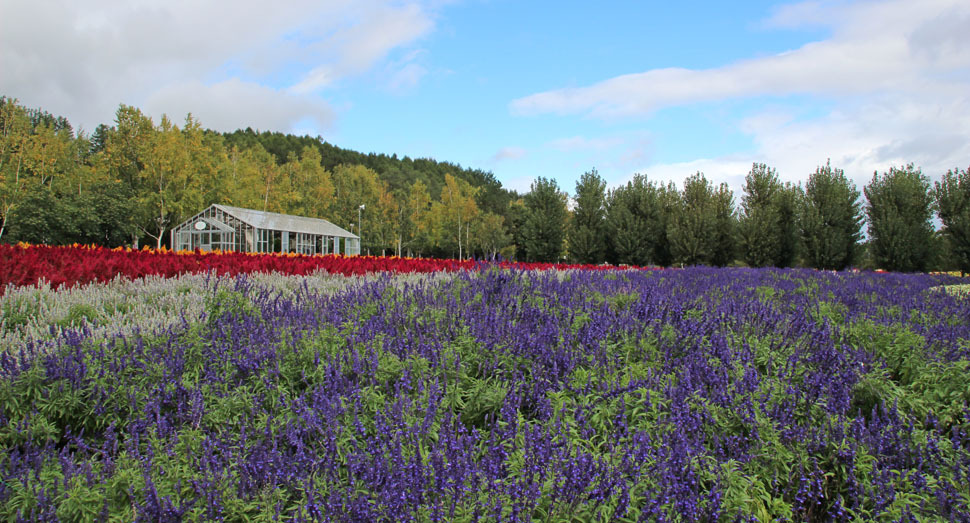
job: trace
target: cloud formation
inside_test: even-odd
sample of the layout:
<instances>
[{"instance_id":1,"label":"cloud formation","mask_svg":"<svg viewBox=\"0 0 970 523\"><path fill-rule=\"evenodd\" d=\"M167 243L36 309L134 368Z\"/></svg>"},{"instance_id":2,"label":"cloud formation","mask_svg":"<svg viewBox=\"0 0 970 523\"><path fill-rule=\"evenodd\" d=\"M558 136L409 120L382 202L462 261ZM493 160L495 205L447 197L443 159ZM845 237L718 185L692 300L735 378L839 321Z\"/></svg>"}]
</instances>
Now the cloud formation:
<instances>
[{"instance_id":1,"label":"cloud formation","mask_svg":"<svg viewBox=\"0 0 970 523\"><path fill-rule=\"evenodd\" d=\"M736 99L771 99L773 107L739 117L736 126L752 138L756 151L722 157L645 166L649 177L679 181L700 169L716 182L727 181L738 194L751 162L765 162L778 168L781 178L801 182L829 157L835 166L842 167L860 188L871 179L873 171L913 161L934 179L949 168L964 166L970 158L970 48L966 43L966 27L970 27L970 3L958 0L894 1L835 2L815 1L787 5L775 11L762 25L773 30L817 26L828 28L832 36L777 55L747 59L710 69L665 68L614 77L588 86L545 91L512 101L509 108L514 115L577 114L609 119L637 117L645 118L661 108ZM803 97L822 102L828 113L808 118L799 118L800 106L784 110L790 96Z\"/></svg>"},{"instance_id":2,"label":"cloud formation","mask_svg":"<svg viewBox=\"0 0 970 523\"><path fill-rule=\"evenodd\" d=\"M970 46L962 45L966 27L970 25L970 4L956 0L928 0L918 3L898 1L829 6L816 2L797 4L777 12L768 23L777 26L793 26L798 18L813 23L825 22L834 31L831 39L807 44L795 50L771 56L745 60L712 69L666 68L619 76L585 87L559 89L535 94L512 101L510 106L513 113L525 115L548 113L562 114L585 113L603 117L645 115L666 107L716 100L771 95L782 96L796 94L839 96L888 91L921 92L959 89L966 80L958 81L948 76L970 66Z\"/></svg>"},{"instance_id":3,"label":"cloud formation","mask_svg":"<svg viewBox=\"0 0 970 523\"><path fill-rule=\"evenodd\" d=\"M307 120L326 125L333 120L333 112L319 93L336 82L367 72L396 49L410 45L434 28L433 15L421 3L384 0L298 0L276 3L242 0L229 4L212 0L188 1L145 0L133 2L98 0L92 2L11 0L5 3L0 21L0 60L4 70L0 78L0 93L20 99L27 106L40 106L90 130L99 123L110 123L119 102L139 106L150 114L167 113L176 119L191 111L208 127L232 129L241 125L286 131Z\"/></svg>"},{"instance_id":4,"label":"cloud formation","mask_svg":"<svg viewBox=\"0 0 970 523\"><path fill-rule=\"evenodd\" d=\"M508 147L504 147L494 154L491 158L491 163L496 163L508 160L516 160L524 157L527 153L526 149L519 147L512 146Z\"/></svg>"}]
</instances>

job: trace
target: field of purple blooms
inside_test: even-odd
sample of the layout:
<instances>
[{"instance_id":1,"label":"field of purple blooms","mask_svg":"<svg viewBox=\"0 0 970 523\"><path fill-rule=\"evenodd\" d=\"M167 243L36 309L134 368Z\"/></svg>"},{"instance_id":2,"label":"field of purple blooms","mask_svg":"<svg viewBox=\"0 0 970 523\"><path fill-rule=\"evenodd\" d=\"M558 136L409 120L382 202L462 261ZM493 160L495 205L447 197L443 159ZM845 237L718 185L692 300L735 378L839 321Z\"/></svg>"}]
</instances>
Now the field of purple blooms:
<instances>
[{"instance_id":1,"label":"field of purple blooms","mask_svg":"<svg viewBox=\"0 0 970 523\"><path fill-rule=\"evenodd\" d=\"M697 268L654 272L530 272L501 269L421 277L376 276L323 290L305 284L285 292L251 278L213 278L171 291L199 296L197 312L171 312L178 320L94 335L97 313L50 330L45 340L23 341L19 350L0 354L0 519L83 521L273 520L396 521L693 521L970 520L970 297L940 290L959 278L923 275ZM16 330L10 291L3 301L3 336Z\"/></svg>"}]
</instances>

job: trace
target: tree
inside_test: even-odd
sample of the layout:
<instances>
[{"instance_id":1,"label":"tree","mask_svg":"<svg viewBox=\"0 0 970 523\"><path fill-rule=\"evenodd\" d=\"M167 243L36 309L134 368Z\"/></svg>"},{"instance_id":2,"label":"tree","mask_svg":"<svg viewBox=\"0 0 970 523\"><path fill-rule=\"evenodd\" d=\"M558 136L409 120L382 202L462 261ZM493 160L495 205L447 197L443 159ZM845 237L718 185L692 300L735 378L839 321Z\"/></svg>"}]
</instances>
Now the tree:
<instances>
[{"instance_id":1,"label":"tree","mask_svg":"<svg viewBox=\"0 0 970 523\"><path fill-rule=\"evenodd\" d=\"M474 223L472 236L473 240L472 247L483 254L485 258L491 259L495 259L505 248L509 246L511 238L506 232L503 217L493 213L485 213Z\"/></svg>"},{"instance_id":2,"label":"tree","mask_svg":"<svg viewBox=\"0 0 970 523\"><path fill-rule=\"evenodd\" d=\"M715 233L714 237L715 247L711 262L715 266L724 267L734 262L737 248L737 218L734 206L734 195L726 183L722 183L712 190L712 199Z\"/></svg>"},{"instance_id":3,"label":"tree","mask_svg":"<svg viewBox=\"0 0 970 523\"><path fill-rule=\"evenodd\" d=\"M583 174L576 185L575 207L568 235L568 244L570 257L574 262L594 264L604 262L606 254L606 196L605 191L606 183L594 169Z\"/></svg>"},{"instance_id":4,"label":"tree","mask_svg":"<svg viewBox=\"0 0 970 523\"><path fill-rule=\"evenodd\" d=\"M931 242L934 231L931 222L933 203L929 190L929 182L925 175L911 164L901 168L892 167L890 171L881 175L875 172L871 182L863 189L867 199L866 213L868 218L871 254L876 265L887 270L906 272L920 272L926 270L932 258Z\"/></svg>"},{"instance_id":5,"label":"tree","mask_svg":"<svg viewBox=\"0 0 970 523\"><path fill-rule=\"evenodd\" d=\"M817 168L807 181L804 193L800 198L798 224L806 262L811 267L824 270L843 270L855 261L858 254L863 220L863 212L859 198L860 194L853 183L846 177L841 169L833 168L828 161L825 166Z\"/></svg>"},{"instance_id":6,"label":"tree","mask_svg":"<svg viewBox=\"0 0 970 523\"><path fill-rule=\"evenodd\" d=\"M772 266L787 267L794 264L797 249L798 237L796 218L798 188L789 184L782 184L775 171L764 164L755 163L745 179L744 194L742 198L738 227L740 248L742 257L749 266L756 267Z\"/></svg>"},{"instance_id":7,"label":"tree","mask_svg":"<svg viewBox=\"0 0 970 523\"><path fill-rule=\"evenodd\" d=\"M292 153L286 165L285 169L289 176L292 195L287 207L287 213L302 216L325 218L328 210L333 204L335 188L330 174L322 165L322 159L317 148L305 145L299 157Z\"/></svg>"},{"instance_id":8,"label":"tree","mask_svg":"<svg viewBox=\"0 0 970 523\"><path fill-rule=\"evenodd\" d=\"M429 219L432 204L428 188L421 180L416 180L410 187L401 207L402 216L400 230L402 244L407 250L409 257L414 252L422 253L433 247L433 225Z\"/></svg>"},{"instance_id":9,"label":"tree","mask_svg":"<svg viewBox=\"0 0 970 523\"><path fill-rule=\"evenodd\" d=\"M64 245L74 243L79 235L79 225L90 220L88 216L80 216L74 211L81 210L74 206L67 205L67 201L57 198L50 190L38 190L26 197L20 206L15 209L9 221L9 236L12 241L19 241L31 243L53 245Z\"/></svg>"},{"instance_id":10,"label":"tree","mask_svg":"<svg viewBox=\"0 0 970 523\"><path fill-rule=\"evenodd\" d=\"M468 247L472 222L479 216L479 210L475 198L478 189L461 179L446 173L445 184L441 190L440 202L436 202L433 206L435 217L436 244L441 248L453 251L457 246L457 253L459 260L464 257Z\"/></svg>"},{"instance_id":11,"label":"tree","mask_svg":"<svg viewBox=\"0 0 970 523\"><path fill-rule=\"evenodd\" d=\"M186 119L185 133L163 115L158 127L138 109L122 105L116 113L116 126L109 131L103 153L105 165L115 177L127 186L134 198L138 227L141 233L155 240L156 247L160 248L168 230L203 206L203 191L198 163L192 160L206 155L198 136L202 130L189 114ZM132 241L137 245L137 236Z\"/></svg>"},{"instance_id":12,"label":"tree","mask_svg":"<svg viewBox=\"0 0 970 523\"><path fill-rule=\"evenodd\" d=\"M268 193L264 190L267 186L266 178L268 173L274 173L278 171L275 159L258 144L242 150L234 145L228 152L228 164L227 175L224 181L224 203L245 208L266 210L268 203Z\"/></svg>"},{"instance_id":13,"label":"tree","mask_svg":"<svg viewBox=\"0 0 970 523\"><path fill-rule=\"evenodd\" d=\"M774 265L780 251L780 239L779 234L780 217L775 206L775 197L782 187L775 170L763 164L755 163L745 178L744 193L742 197L739 226L740 245L744 262L753 267L761 267Z\"/></svg>"},{"instance_id":14,"label":"tree","mask_svg":"<svg viewBox=\"0 0 970 523\"><path fill-rule=\"evenodd\" d=\"M668 232L671 224L679 212L681 201L681 196L676 186L672 181L667 184L658 186L657 191L659 214L659 219L657 229L657 239L655 244L653 262L658 265L664 267L673 265L673 257Z\"/></svg>"},{"instance_id":15,"label":"tree","mask_svg":"<svg viewBox=\"0 0 970 523\"><path fill-rule=\"evenodd\" d=\"M5 97L0 97L0 239L2 239L11 215L17 207L28 195L28 179L24 166L25 151L30 132L30 122L24 109L13 100Z\"/></svg>"},{"instance_id":16,"label":"tree","mask_svg":"<svg viewBox=\"0 0 970 523\"><path fill-rule=\"evenodd\" d=\"M612 263L644 266L655 262L658 249L663 236L663 215L657 187L641 174L636 174L630 182L611 191L607 198L607 208L606 212L608 257Z\"/></svg>"},{"instance_id":17,"label":"tree","mask_svg":"<svg viewBox=\"0 0 970 523\"><path fill-rule=\"evenodd\" d=\"M943 176L942 180L935 183L934 195L937 206L938 216L943 225L943 235L947 239L952 256L959 269L964 275L970 271L970 169L962 170L954 169L949 171Z\"/></svg>"},{"instance_id":18,"label":"tree","mask_svg":"<svg viewBox=\"0 0 970 523\"><path fill-rule=\"evenodd\" d=\"M525 195L524 200L526 211L522 229L523 244L521 246L526 261L535 262L559 262L562 255L568 215L565 193L561 192L555 180L538 177L531 185L529 193Z\"/></svg>"},{"instance_id":19,"label":"tree","mask_svg":"<svg viewBox=\"0 0 970 523\"><path fill-rule=\"evenodd\" d=\"M735 248L735 216L733 206L733 196L726 184L722 184L715 189L706 179L703 173L699 172L685 179L679 211L671 221L668 236L674 261L683 265L708 265L725 266L733 261Z\"/></svg>"},{"instance_id":20,"label":"tree","mask_svg":"<svg viewBox=\"0 0 970 523\"><path fill-rule=\"evenodd\" d=\"M121 183L106 180L97 182L84 197L79 197L81 207L91 210L94 218L76 241L86 244L94 244L113 248L125 245L133 234L137 233L137 224L134 218L136 214L134 202L128 189Z\"/></svg>"},{"instance_id":21,"label":"tree","mask_svg":"<svg viewBox=\"0 0 970 523\"><path fill-rule=\"evenodd\" d=\"M391 197L386 185L377 175L375 171L360 165L338 165L333 172L333 181L335 189L333 204L329 212L332 222L339 226L355 230L362 237L362 249L375 252L394 247L393 240L396 236L397 223L395 217L397 213L396 204ZM359 229L358 219L361 223Z\"/></svg>"}]
</instances>

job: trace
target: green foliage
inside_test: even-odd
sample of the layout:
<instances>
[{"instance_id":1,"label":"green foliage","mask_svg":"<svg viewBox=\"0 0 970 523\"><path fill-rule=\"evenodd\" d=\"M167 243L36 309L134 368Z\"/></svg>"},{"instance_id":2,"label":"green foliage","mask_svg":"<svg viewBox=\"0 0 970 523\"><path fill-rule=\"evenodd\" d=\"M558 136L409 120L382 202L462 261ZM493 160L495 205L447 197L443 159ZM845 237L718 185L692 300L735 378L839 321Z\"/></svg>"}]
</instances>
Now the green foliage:
<instances>
[{"instance_id":1,"label":"green foliage","mask_svg":"<svg viewBox=\"0 0 970 523\"><path fill-rule=\"evenodd\" d=\"M670 223L667 234L673 260L682 265L709 265L724 266L730 264L734 259L735 248L736 220L733 204L733 196L725 183L715 189L699 171L685 180L680 206Z\"/></svg>"},{"instance_id":2,"label":"green foliage","mask_svg":"<svg viewBox=\"0 0 970 523\"><path fill-rule=\"evenodd\" d=\"M538 177L531 186L530 192L524 197L525 215L520 232L522 241L520 245L525 261L536 262L559 262L563 251L568 217L565 194L561 192L555 180Z\"/></svg>"},{"instance_id":3,"label":"green foliage","mask_svg":"<svg viewBox=\"0 0 970 523\"><path fill-rule=\"evenodd\" d=\"M22 202L10 215L8 235L4 236L6 241L15 242L19 241L49 245L92 244L114 247L126 244L136 230L133 219L134 207L121 184L98 183L92 190L81 195L74 194L58 195L46 189L40 190L25 198Z\"/></svg>"},{"instance_id":4,"label":"green foliage","mask_svg":"<svg viewBox=\"0 0 970 523\"><path fill-rule=\"evenodd\" d=\"M576 263L596 264L605 261L607 232L606 221L606 183L594 169L583 174L576 184L575 207L570 225L568 236L569 256Z\"/></svg>"},{"instance_id":5,"label":"green foliage","mask_svg":"<svg viewBox=\"0 0 970 523\"><path fill-rule=\"evenodd\" d=\"M873 260L878 267L891 271L912 272L927 270L932 260L933 252L931 248L933 229L931 222L933 203L929 190L929 180L920 170L910 164L902 168L891 168L889 172L881 174L875 173L871 182L864 189L868 203L866 209L869 225L870 249Z\"/></svg>"},{"instance_id":6,"label":"green foliage","mask_svg":"<svg viewBox=\"0 0 970 523\"><path fill-rule=\"evenodd\" d=\"M792 265L795 257L797 238L795 227L795 201L798 190L790 185L782 185L775 171L764 164L755 163L746 177L739 221L739 246L745 263L753 267L762 267L766 266L787 267Z\"/></svg>"},{"instance_id":7,"label":"green foliage","mask_svg":"<svg viewBox=\"0 0 970 523\"><path fill-rule=\"evenodd\" d=\"M863 220L863 214L858 192L852 182L848 180L841 169L834 168L827 162L824 167L819 167L809 178L802 198L799 203L799 229L807 264L815 269L843 270L857 260L858 243L861 238L861 227Z\"/></svg>"},{"instance_id":8,"label":"green foliage","mask_svg":"<svg viewBox=\"0 0 970 523\"><path fill-rule=\"evenodd\" d=\"M665 232L664 212L658 187L644 176L637 173L630 182L609 192L606 204L606 222L608 258L612 263L644 266L659 262L658 249L662 248Z\"/></svg>"},{"instance_id":9,"label":"green foliage","mask_svg":"<svg viewBox=\"0 0 970 523\"><path fill-rule=\"evenodd\" d=\"M947 172L940 181L936 182L933 193L937 207L937 213L943 225L943 232L949 243L950 251L956 266L963 274L970 273L970 169L955 169Z\"/></svg>"}]
</instances>

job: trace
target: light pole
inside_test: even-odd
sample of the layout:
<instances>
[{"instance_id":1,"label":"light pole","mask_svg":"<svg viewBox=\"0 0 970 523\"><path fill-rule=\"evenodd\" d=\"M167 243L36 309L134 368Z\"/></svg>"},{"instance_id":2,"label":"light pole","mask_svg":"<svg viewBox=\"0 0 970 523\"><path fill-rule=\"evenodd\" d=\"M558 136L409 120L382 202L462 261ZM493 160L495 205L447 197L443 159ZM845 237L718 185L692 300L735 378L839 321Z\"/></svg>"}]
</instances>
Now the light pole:
<instances>
[{"instance_id":1,"label":"light pole","mask_svg":"<svg viewBox=\"0 0 970 523\"><path fill-rule=\"evenodd\" d=\"M358 209L358 225L359 247L359 253L357 254L362 254L362 238L361 215L361 211L365 208L365 204L361 204Z\"/></svg>"}]
</instances>

